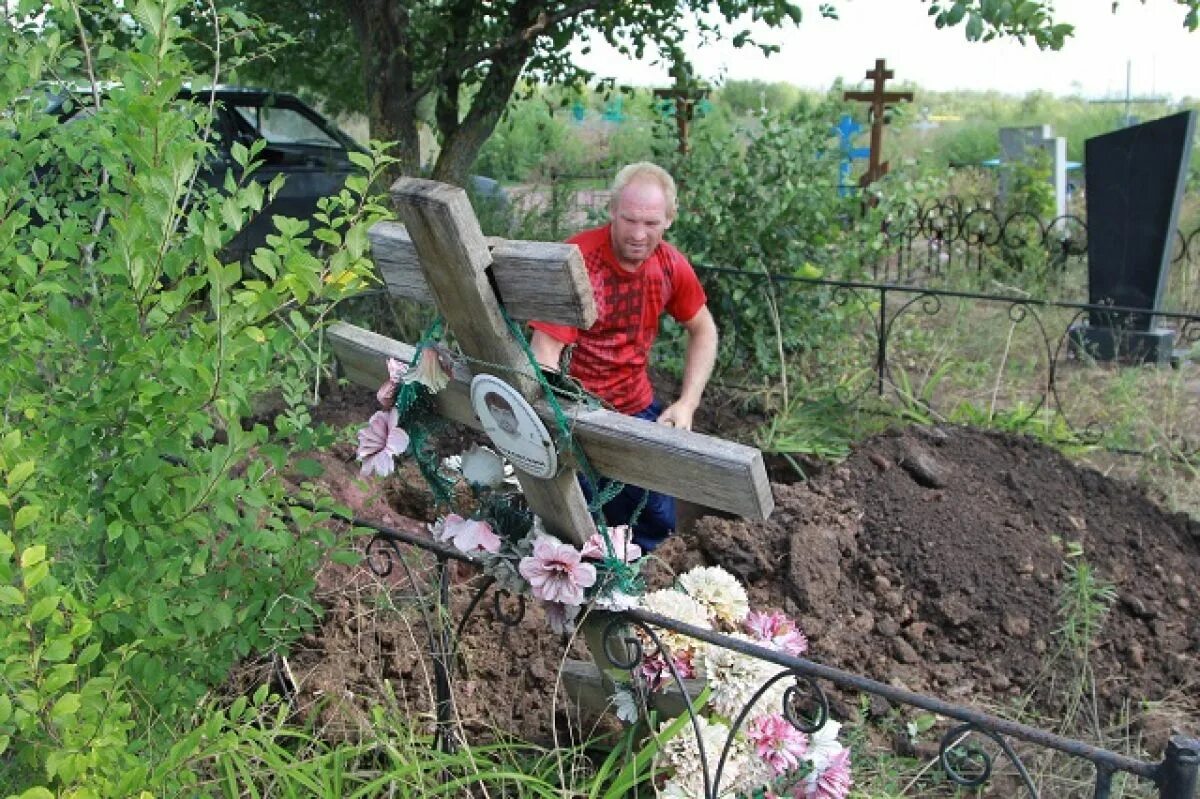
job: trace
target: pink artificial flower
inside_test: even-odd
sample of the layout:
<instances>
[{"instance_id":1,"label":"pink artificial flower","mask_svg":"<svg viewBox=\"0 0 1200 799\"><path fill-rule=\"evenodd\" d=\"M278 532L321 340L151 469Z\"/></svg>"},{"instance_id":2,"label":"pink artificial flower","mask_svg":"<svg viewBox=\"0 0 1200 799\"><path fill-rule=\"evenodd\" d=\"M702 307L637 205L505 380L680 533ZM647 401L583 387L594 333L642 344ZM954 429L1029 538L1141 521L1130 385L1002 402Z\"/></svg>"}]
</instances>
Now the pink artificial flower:
<instances>
[{"instance_id":1,"label":"pink artificial flower","mask_svg":"<svg viewBox=\"0 0 1200 799\"><path fill-rule=\"evenodd\" d=\"M441 524L437 536L440 540L450 542L462 552L470 553L480 551L495 553L500 549L501 541L488 522L482 520L466 519L457 514L448 514Z\"/></svg>"},{"instance_id":2,"label":"pink artificial flower","mask_svg":"<svg viewBox=\"0 0 1200 799\"><path fill-rule=\"evenodd\" d=\"M546 536L536 539L532 555L521 559L518 572L530 583L534 597L550 602L560 602L567 605L581 605L584 598L584 589L595 584L597 571L593 565L581 563L581 552L570 545Z\"/></svg>"},{"instance_id":3,"label":"pink artificial flower","mask_svg":"<svg viewBox=\"0 0 1200 799\"><path fill-rule=\"evenodd\" d=\"M777 712L756 717L746 728L746 735L755 748L757 756L769 765L775 775L782 774L796 767L807 749L808 741L806 735L792 725L785 717Z\"/></svg>"},{"instance_id":4,"label":"pink artificial flower","mask_svg":"<svg viewBox=\"0 0 1200 799\"><path fill-rule=\"evenodd\" d=\"M449 384L450 376L440 357L438 350L433 346L425 346L421 351L414 369L410 370L401 378L403 383L414 382L424 385L430 392L435 394L439 392Z\"/></svg>"},{"instance_id":5,"label":"pink artificial flower","mask_svg":"<svg viewBox=\"0 0 1200 799\"><path fill-rule=\"evenodd\" d=\"M611 542L613 554L627 563L632 562L642 556L642 550L640 546L632 542L632 530L627 524L608 528L608 537ZM602 560L609 555L609 548L600 532L595 532L583 546L581 554L584 559Z\"/></svg>"},{"instance_id":6,"label":"pink artificial flower","mask_svg":"<svg viewBox=\"0 0 1200 799\"><path fill-rule=\"evenodd\" d=\"M766 614L751 610L744 622L744 629L758 641L793 656L798 656L804 653L808 647L807 637L787 615L779 611L771 611Z\"/></svg>"},{"instance_id":7,"label":"pink artificial flower","mask_svg":"<svg viewBox=\"0 0 1200 799\"><path fill-rule=\"evenodd\" d=\"M853 782L850 772L849 750L844 749L831 758L826 768L817 775L815 781L811 776L802 783L806 787L803 799L844 799L848 794Z\"/></svg>"},{"instance_id":8,"label":"pink artificial flower","mask_svg":"<svg viewBox=\"0 0 1200 799\"><path fill-rule=\"evenodd\" d=\"M404 430L398 427L398 413L394 408L389 411L378 411L373 414L366 427L358 432L359 445L356 458L364 463L360 474L367 476L374 473L384 478L394 471L394 457L403 453L409 447L409 436Z\"/></svg>"},{"instance_id":9,"label":"pink artificial flower","mask_svg":"<svg viewBox=\"0 0 1200 799\"><path fill-rule=\"evenodd\" d=\"M408 370L407 365L393 358L387 358L387 365L389 378L377 391L377 401L385 411L395 406L395 401L398 387L403 377Z\"/></svg>"},{"instance_id":10,"label":"pink artificial flower","mask_svg":"<svg viewBox=\"0 0 1200 799\"><path fill-rule=\"evenodd\" d=\"M638 668L638 672L645 681L648 690L652 692L660 690L664 685L674 680L674 674L661 651L652 656L645 657ZM680 679L688 679L695 678L697 673L694 662L694 656L692 650L683 650L677 653L672 653L672 662Z\"/></svg>"},{"instance_id":11,"label":"pink artificial flower","mask_svg":"<svg viewBox=\"0 0 1200 799\"><path fill-rule=\"evenodd\" d=\"M580 611L579 605L567 605L560 602L545 602L544 607L548 623L553 632L561 635L573 632L574 622Z\"/></svg>"}]
</instances>

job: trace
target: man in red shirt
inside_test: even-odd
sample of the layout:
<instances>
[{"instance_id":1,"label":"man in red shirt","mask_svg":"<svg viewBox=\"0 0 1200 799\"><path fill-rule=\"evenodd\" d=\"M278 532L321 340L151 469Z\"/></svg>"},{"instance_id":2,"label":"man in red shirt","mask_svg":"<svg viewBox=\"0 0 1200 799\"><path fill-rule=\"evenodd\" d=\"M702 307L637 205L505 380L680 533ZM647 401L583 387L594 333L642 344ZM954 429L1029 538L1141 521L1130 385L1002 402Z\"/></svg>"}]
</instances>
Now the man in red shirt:
<instances>
[{"instance_id":1,"label":"man in red shirt","mask_svg":"<svg viewBox=\"0 0 1200 799\"><path fill-rule=\"evenodd\" d=\"M715 361L718 334L702 288L689 261L662 237L676 216L676 187L669 173L654 164L643 162L623 167L613 181L609 224L578 234L569 240L580 248L592 284L598 311L597 322L586 330L533 321L531 346L541 366L557 371L564 348L573 346L569 373L587 389L622 413L689 430ZM602 509L609 525L627 524L645 496L644 506L634 526L634 541L649 552L675 529L674 499L629 485ZM647 369L650 349L656 338L664 310L685 328L688 338L680 397L665 408L655 400Z\"/></svg>"}]
</instances>

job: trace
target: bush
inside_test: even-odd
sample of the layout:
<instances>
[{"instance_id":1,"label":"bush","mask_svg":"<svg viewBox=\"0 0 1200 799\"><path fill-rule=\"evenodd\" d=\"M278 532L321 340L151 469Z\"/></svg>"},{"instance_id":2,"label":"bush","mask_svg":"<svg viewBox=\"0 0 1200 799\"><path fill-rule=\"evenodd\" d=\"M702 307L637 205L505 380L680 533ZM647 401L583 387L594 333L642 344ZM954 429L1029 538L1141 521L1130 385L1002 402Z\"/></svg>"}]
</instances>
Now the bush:
<instances>
[{"instance_id":1,"label":"bush","mask_svg":"<svg viewBox=\"0 0 1200 799\"><path fill-rule=\"evenodd\" d=\"M62 795L125 796L150 787L138 782L148 763L189 722L199 700L241 657L283 646L310 622L314 566L335 544L314 515L286 507L281 476L291 447L312 445L304 402L320 372L320 325L338 300L361 289L371 272L365 230L383 212L366 194L376 162L361 156L364 172L326 203L316 223L279 218L269 247L254 254L255 276L219 257L225 244L281 187L228 179L224 192L198 191L194 176L206 161L206 110L174 99L184 80L213 81L215 76L193 76L180 52L179 0L139 2L120 34L131 38L127 48L74 27L90 10L67 1L23 19L11 12L0 31L0 263L0 307L3 311L0 393L7 433L0 448L0 663L7 680L0 702L0 760L8 791L40 786ZM66 75L84 79L76 102L96 103L94 114L65 126L43 113L45 80ZM252 421L257 401L270 391L293 400L273 428ZM236 156L248 177L256 151L240 149ZM100 80L119 77L99 103Z\"/></svg>"}]
</instances>

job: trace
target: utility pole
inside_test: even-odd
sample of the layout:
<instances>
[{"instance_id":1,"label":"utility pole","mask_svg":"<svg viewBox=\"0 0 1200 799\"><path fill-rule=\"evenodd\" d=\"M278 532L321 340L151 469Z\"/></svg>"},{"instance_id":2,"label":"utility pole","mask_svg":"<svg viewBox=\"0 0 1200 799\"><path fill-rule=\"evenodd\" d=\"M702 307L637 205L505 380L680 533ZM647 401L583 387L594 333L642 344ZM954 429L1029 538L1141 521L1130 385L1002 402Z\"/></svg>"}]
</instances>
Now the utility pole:
<instances>
[{"instance_id":1,"label":"utility pole","mask_svg":"<svg viewBox=\"0 0 1200 799\"><path fill-rule=\"evenodd\" d=\"M1131 106L1137 104L1162 104L1167 102L1167 98L1150 96L1133 98L1131 85L1132 65L1131 59L1126 61L1126 84L1124 98L1105 98L1088 100L1089 103L1100 104L1122 103L1124 106L1123 127L1130 127L1135 123L1131 110Z\"/></svg>"}]
</instances>

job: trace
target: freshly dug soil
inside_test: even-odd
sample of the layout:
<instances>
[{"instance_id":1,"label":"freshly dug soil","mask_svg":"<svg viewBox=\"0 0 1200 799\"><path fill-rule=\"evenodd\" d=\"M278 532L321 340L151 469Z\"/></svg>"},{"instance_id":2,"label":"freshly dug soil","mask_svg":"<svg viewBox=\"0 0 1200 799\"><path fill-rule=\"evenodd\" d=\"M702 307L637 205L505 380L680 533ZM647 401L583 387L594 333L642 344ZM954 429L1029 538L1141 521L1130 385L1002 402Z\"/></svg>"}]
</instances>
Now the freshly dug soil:
<instances>
[{"instance_id":1,"label":"freshly dug soil","mask_svg":"<svg viewBox=\"0 0 1200 799\"><path fill-rule=\"evenodd\" d=\"M1146 751L1158 754L1171 730L1200 733L1195 698L1200 695L1199 524L1182 514L1166 513L1135 488L1104 477L1027 438L957 427L905 429L875 437L857 446L848 460L799 484L773 483L776 510L766 522L748 522L690 509L693 520L659 550L645 571L652 588L696 564L720 564L747 583L755 608L780 608L796 616L811 639L811 659L903 688L1010 716L1022 708L1061 719L1084 674L1094 680L1093 722L1104 728L1132 715ZM321 576L325 623L286 662L299 697L320 708L324 722L352 735L371 702L392 702L420 718L428 718L433 680L419 594L400 567L386 580L359 569L329 566ZM487 729L545 742L580 722L554 690L564 647L532 605L517 626L499 625L489 592L460 639L455 708L469 733ZM350 435L343 444L317 456L327 468L320 482L359 516L420 534L433 514L422 479L408 467L386 482L361 483ZM375 405L370 392L349 391L332 397L316 410L318 418L339 425L364 423ZM1065 599L1086 571L1113 597L1071 604ZM453 566L455 610L461 615L480 580ZM429 557L411 553L408 566L418 587L428 587L434 565ZM1105 611L1095 632L1068 636L1064 628L1084 621L1083 606ZM835 716L858 718L859 698L833 690ZM865 702L871 716L890 711L886 701ZM569 656L587 657L577 641Z\"/></svg>"}]
</instances>

